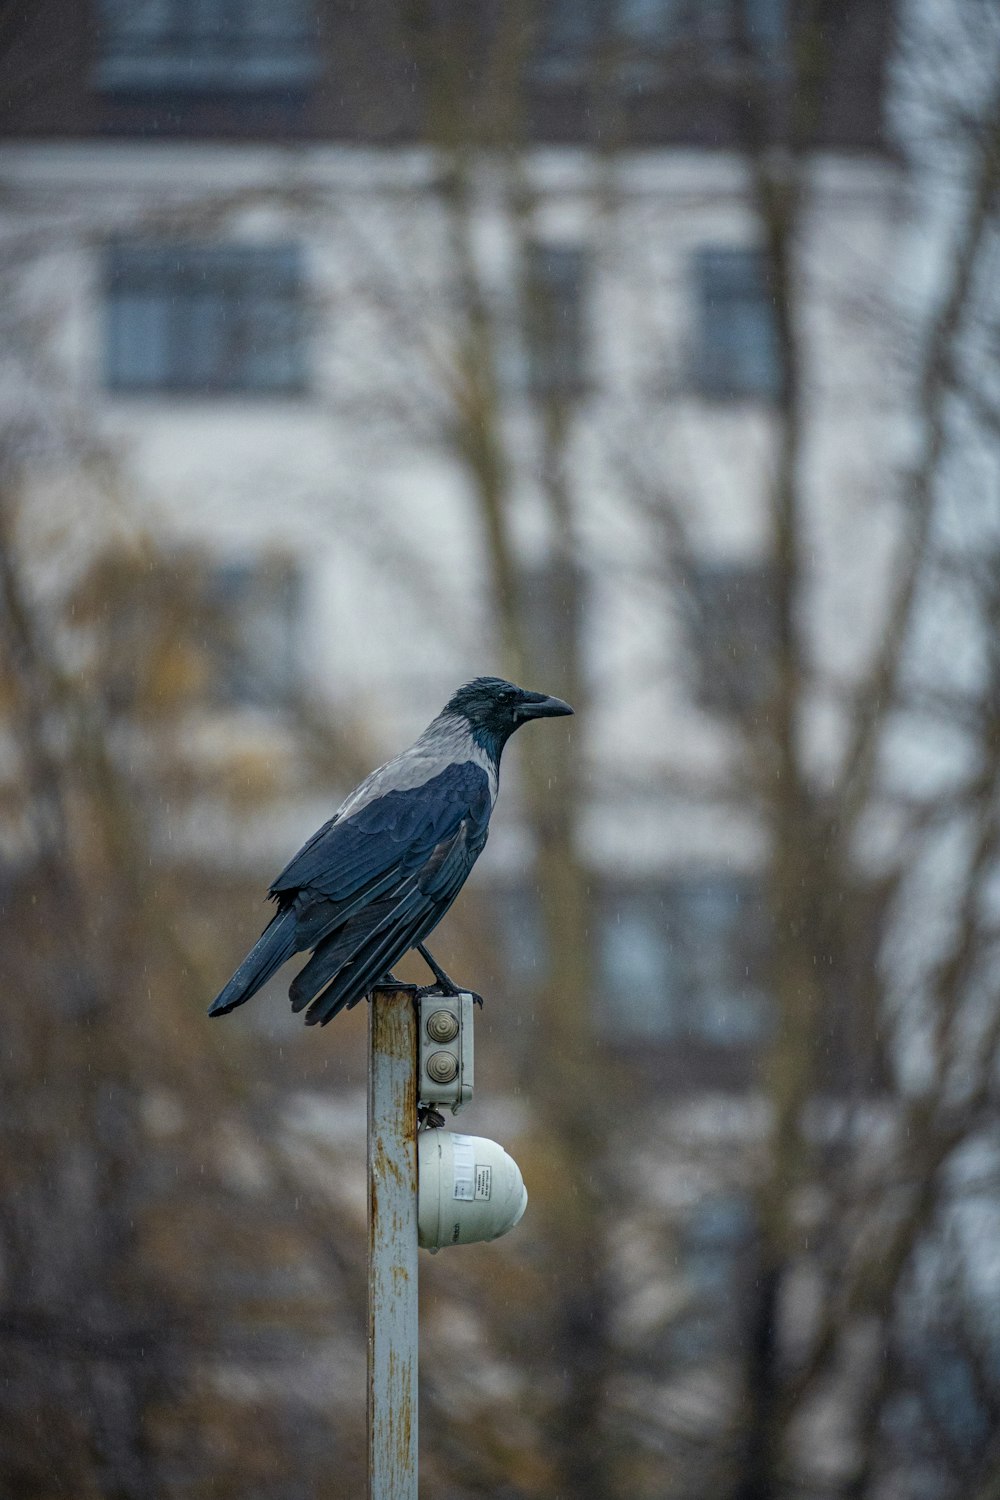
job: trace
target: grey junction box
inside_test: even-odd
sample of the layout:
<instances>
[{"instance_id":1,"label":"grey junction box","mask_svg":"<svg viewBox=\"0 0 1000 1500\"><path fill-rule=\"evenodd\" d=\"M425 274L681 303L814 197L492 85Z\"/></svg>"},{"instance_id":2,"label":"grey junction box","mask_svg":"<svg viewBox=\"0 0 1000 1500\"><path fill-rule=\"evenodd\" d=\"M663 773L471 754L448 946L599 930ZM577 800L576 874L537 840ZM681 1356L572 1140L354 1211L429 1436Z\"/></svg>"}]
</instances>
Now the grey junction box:
<instances>
[{"instance_id":1,"label":"grey junction box","mask_svg":"<svg viewBox=\"0 0 1000 1500\"><path fill-rule=\"evenodd\" d=\"M448 1106L455 1115L472 1097L474 1076L473 1017L473 997L469 992L452 996L429 993L420 997L418 1018L419 1048L418 1097L421 1103Z\"/></svg>"}]
</instances>

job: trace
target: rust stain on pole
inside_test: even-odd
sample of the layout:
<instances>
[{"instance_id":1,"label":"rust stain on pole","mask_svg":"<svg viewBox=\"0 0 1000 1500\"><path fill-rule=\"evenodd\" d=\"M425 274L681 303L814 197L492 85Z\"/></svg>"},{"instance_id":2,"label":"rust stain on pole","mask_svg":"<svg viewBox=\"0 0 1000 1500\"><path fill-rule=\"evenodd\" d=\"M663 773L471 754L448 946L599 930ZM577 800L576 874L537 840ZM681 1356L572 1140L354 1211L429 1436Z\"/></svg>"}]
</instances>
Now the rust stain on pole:
<instances>
[{"instance_id":1,"label":"rust stain on pole","mask_svg":"<svg viewBox=\"0 0 1000 1500\"><path fill-rule=\"evenodd\" d=\"M416 1083L417 1021L412 987L374 991L369 1009L368 1156L369 1301L368 1310L368 1372L369 1500L417 1500L417 1222Z\"/></svg>"}]
</instances>

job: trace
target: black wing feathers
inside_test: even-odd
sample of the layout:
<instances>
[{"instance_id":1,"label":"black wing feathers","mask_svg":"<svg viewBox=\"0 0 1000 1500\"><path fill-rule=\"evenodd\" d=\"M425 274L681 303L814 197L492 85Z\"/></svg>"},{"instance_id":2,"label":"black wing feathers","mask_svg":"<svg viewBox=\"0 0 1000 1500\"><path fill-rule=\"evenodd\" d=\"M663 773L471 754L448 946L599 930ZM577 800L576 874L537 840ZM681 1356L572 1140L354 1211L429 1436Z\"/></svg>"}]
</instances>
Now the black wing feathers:
<instances>
[{"instance_id":1,"label":"black wing feathers","mask_svg":"<svg viewBox=\"0 0 1000 1500\"><path fill-rule=\"evenodd\" d=\"M427 782L409 789L388 789L357 809L329 820L300 850L272 884L269 894L277 901L281 940L261 941L213 1006L213 1014L242 1003L292 953L312 949L313 955L294 980L289 993L295 1011L310 1005L306 1021L324 1023L341 1009L356 1003L407 950L427 936L451 906L486 841L492 803L485 770L471 762L449 764ZM245 976L251 981L245 988L235 981Z\"/></svg>"},{"instance_id":2,"label":"black wing feathers","mask_svg":"<svg viewBox=\"0 0 1000 1500\"><path fill-rule=\"evenodd\" d=\"M423 785L407 790L388 790L348 816L331 818L303 847L272 884L269 893L279 899L304 887L337 900L344 900L403 862L410 869L418 868L440 841L452 834L464 816L489 819L490 808L488 784L484 770L471 762L449 765Z\"/></svg>"},{"instance_id":3,"label":"black wing feathers","mask_svg":"<svg viewBox=\"0 0 1000 1500\"><path fill-rule=\"evenodd\" d=\"M354 1005L402 954L425 938L450 908L485 843L487 834L486 822L477 825L471 817L464 819L451 839L440 842L422 871L409 877L392 897L375 903L324 942L293 983L290 993L294 1010L302 1009L332 976L332 981L312 1003L307 1014L307 1024L325 1023L346 1006Z\"/></svg>"}]
</instances>

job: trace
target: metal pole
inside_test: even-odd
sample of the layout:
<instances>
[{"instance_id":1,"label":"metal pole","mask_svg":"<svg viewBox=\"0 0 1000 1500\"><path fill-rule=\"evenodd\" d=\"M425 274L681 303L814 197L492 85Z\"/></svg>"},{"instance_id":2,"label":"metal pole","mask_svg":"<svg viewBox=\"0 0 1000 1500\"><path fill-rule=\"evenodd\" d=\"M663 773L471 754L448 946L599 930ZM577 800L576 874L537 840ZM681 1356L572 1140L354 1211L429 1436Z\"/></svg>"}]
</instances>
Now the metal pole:
<instances>
[{"instance_id":1,"label":"metal pole","mask_svg":"<svg viewBox=\"0 0 1000 1500\"><path fill-rule=\"evenodd\" d=\"M368 1500L417 1500L418 1290L417 1191L417 1026L413 987L381 988L372 993L369 1008L368 1158L369 1295L368 1310Z\"/></svg>"}]
</instances>

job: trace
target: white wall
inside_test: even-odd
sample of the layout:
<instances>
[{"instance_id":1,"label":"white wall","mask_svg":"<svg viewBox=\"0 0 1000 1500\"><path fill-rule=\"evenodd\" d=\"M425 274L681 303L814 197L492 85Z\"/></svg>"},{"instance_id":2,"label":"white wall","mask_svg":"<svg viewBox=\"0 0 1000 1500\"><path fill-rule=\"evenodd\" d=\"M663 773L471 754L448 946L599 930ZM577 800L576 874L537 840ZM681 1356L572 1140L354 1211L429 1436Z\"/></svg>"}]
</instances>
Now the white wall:
<instances>
[{"instance_id":1,"label":"white wall","mask_svg":"<svg viewBox=\"0 0 1000 1500\"><path fill-rule=\"evenodd\" d=\"M460 474L439 439L450 357L448 255L424 152L95 143L8 146L0 174L5 232L40 231L23 273L50 314L52 351L66 397L124 459L124 507L155 531L235 555L276 547L300 557L307 579L304 655L319 693L370 712L388 750L422 725L459 679L499 667L484 592L483 538ZM614 169L615 214L599 212L608 181L580 152L545 150L530 165L544 196L539 233L592 246L594 271L589 316L594 380L572 451L582 544L594 582L589 627L596 701L586 733L598 784L604 765L627 770L631 827L597 795L585 835L596 859L649 863L720 858L747 865L759 856L759 835L721 810L696 817L676 788L676 775L723 775L732 747L718 721L694 709L684 686L682 638L664 588L664 536L655 516L636 506L623 454L677 502L700 552L714 558L752 557L764 551L765 498L774 460L766 410L697 400L686 379L694 331L690 258L699 245L754 242L742 163L724 154L667 151L624 157ZM902 439L895 381L885 376L893 351L893 270L905 240L906 195L897 168L881 162L818 161L800 264L809 289L803 328L809 414L802 475L809 502L807 562L814 579L807 630L822 670L840 679L858 670L877 628L896 528L887 481ZM101 242L140 233L171 239L300 240L311 285L311 389L303 399L157 399L113 396L101 388ZM517 532L527 557L543 557L549 544L536 497L537 443L515 380L509 393L511 447L523 460L516 480ZM487 165L481 175L475 249L500 306L510 299L513 240L501 206L499 174ZM57 485L46 469L39 497L42 509L98 503ZM835 745L835 717L816 693L816 755ZM517 372L517 349L507 347L502 369Z\"/></svg>"}]
</instances>

